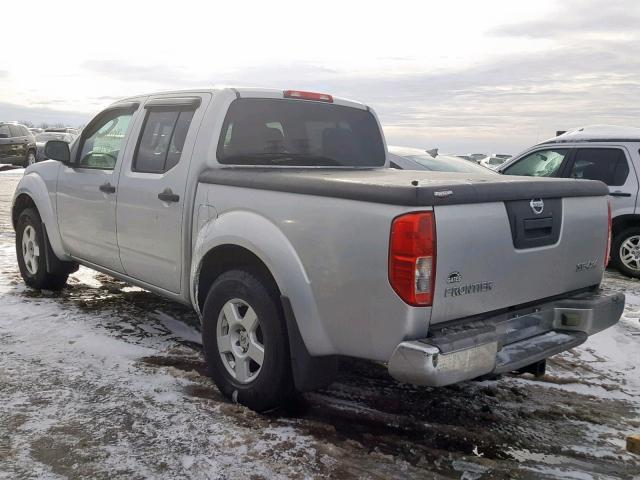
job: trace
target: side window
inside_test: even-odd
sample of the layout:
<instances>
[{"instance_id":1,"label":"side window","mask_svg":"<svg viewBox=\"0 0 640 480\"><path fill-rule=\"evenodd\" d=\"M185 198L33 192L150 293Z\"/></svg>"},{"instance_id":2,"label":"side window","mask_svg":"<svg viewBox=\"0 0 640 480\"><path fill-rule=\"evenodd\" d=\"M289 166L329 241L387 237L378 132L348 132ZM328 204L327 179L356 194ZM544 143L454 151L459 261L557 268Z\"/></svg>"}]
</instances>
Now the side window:
<instances>
[{"instance_id":1,"label":"side window","mask_svg":"<svg viewBox=\"0 0 640 480\"><path fill-rule=\"evenodd\" d=\"M624 153L621 149L615 148L586 148L577 150L574 163L570 174L571 178L599 180L610 186L620 186L625 183L629 173L629 167Z\"/></svg>"},{"instance_id":2,"label":"side window","mask_svg":"<svg viewBox=\"0 0 640 480\"><path fill-rule=\"evenodd\" d=\"M119 153L124 144L124 140L133 112L129 110L125 111L119 110L110 111L94 125L90 126L87 135L84 139L79 152L81 152L78 166L82 168L93 168L107 170L113 170L115 166Z\"/></svg>"},{"instance_id":3,"label":"side window","mask_svg":"<svg viewBox=\"0 0 640 480\"><path fill-rule=\"evenodd\" d=\"M568 153L569 149L551 149L547 150L542 150L534 152L524 157L509 167L505 169L504 174L513 175L548 177L555 176L558 172L564 159Z\"/></svg>"},{"instance_id":4,"label":"side window","mask_svg":"<svg viewBox=\"0 0 640 480\"><path fill-rule=\"evenodd\" d=\"M137 172L156 173L163 173L171 169L179 162L189 128L195 110L153 109L148 112L134 157L132 170Z\"/></svg>"},{"instance_id":5,"label":"side window","mask_svg":"<svg viewBox=\"0 0 640 480\"><path fill-rule=\"evenodd\" d=\"M6 125L0 125L0 138L9 138L11 137L11 133L9 128L8 125L4 124Z\"/></svg>"}]
</instances>

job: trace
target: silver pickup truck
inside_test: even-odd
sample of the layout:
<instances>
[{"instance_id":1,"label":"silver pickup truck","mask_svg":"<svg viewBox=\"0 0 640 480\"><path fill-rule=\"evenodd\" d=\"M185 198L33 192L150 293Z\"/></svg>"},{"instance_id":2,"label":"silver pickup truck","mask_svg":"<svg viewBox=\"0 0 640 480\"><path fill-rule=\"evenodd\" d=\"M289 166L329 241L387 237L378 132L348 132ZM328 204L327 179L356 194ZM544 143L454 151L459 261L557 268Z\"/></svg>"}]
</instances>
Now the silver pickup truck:
<instances>
[{"instance_id":1,"label":"silver pickup truck","mask_svg":"<svg viewBox=\"0 0 640 480\"><path fill-rule=\"evenodd\" d=\"M47 161L28 167L15 193L12 212L19 268L27 286L44 289L62 289L69 274L82 264L193 307L201 317L204 351L211 376L224 394L258 411L282 404L295 392L319 388L331 382L339 355L386 362L390 374L398 380L421 385L440 386L488 375L522 369L539 373L547 357L575 346L618 321L624 306L623 294L603 294L598 290L608 256L610 226L606 186L601 182L478 175L467 173L401 171L389 169L385 143L377 117L368 106L320 93L231 88L142 95L119 101L97 115L72 145L51 140L46 146Z\"/></svg>"}]
</instances>

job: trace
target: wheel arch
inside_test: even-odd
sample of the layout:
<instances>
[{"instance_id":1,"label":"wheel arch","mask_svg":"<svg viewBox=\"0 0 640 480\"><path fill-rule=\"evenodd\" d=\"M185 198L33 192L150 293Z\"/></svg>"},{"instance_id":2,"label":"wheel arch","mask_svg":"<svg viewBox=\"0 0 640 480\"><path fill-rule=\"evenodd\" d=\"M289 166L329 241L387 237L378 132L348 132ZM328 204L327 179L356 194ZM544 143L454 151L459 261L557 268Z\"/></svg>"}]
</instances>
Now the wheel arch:
<instances>
[{"instance_id":1,"label":"wheel arch","mask_svg":"<svg viewBox=\"0 0 640 480\"><path fill-rule=\"evenodd\" d=\"M636 214L626 214L614 217L612 221L612 235L615 237L617 234L630 227L640 227L640 215Z\"/></svg>"},{"instance_id":2,"label":"wheel arch","mask_svg":"<svg viewBox=\"0 0 640 480\"><path fill-rule=\"evenodd\" d=\"M11 213L12 223L15 230L20 212L25 208L31 207L35 208L46 228L48 238L53 252L57 258L63 261L71 260L64 251L54 208L46 185L43 179L38 175L34 173L30 173L23 177L17 187L13 199Z\"/></svg>"},{"instance_id":3,"label":"wheel arch","mask_svg":"<svg viewBox=\"0 0 640 480\"><path fill-rule=\"evenodd\" d=\"M301 336L308 351L313 355L332 355L335 351L318 313L310 281L296 251L282 231L268 219L254 212L246 211L234 211L225 213L201 226L195 238L190 280L191 302L200 316L203 303L210 286L221 273L231 268L250 266L260 270L271 278L279 291L280 295L289 299Z\"/></svg>"}]
</instances>

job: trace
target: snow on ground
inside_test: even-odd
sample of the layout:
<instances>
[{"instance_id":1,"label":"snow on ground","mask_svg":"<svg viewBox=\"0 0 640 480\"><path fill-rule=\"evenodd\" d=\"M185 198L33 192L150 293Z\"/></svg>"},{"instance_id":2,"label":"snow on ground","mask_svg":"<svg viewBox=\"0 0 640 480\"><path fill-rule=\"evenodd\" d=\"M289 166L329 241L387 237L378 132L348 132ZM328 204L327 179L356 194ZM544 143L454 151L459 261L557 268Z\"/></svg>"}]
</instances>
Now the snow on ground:
<instances>
[{"instance_id":1,"label":"snow on ground","mask_svg":"<svg viewBox=\"0 0 640 480\"><path fill-rule=\"evenodd\" d=\"M436 389L400 384L389 378L383 366L357 361L344 361L338 381L327 390L307 394L288 409L261 416L224 400L206 375L195 314L191 310L109 277L83 268L71 276L68 287L59 294L26 289L18 273L14 250L14 236L8 214L11 195L21 174L20 170L0 171L0 478L364 478L368 479L407 478L559 478L580 479L639 478L640 458L624 451L625 436L640 431L640 283L607 271L604 288L625 291L628 301L621 323L593 337L581 347L552 358L546 377L506 376L498 380L467 383Z\"/></svg>"}]
</instances>

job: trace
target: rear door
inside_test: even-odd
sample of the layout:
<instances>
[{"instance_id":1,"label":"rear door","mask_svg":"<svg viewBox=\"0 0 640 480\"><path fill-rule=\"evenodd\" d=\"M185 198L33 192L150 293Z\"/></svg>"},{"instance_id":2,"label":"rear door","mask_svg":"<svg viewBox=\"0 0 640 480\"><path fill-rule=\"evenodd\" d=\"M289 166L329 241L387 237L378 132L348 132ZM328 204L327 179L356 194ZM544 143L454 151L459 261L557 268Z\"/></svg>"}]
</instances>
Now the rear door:
<instances>
[{"instance_id":1,"label":"rear door","mask_svg":"<svg viewBox=\"0 0 640 480\"><path fill-rule=\"evenodd\" d=\"M635 170L628 151L622 146L607 145L603 146L589 146L578 147L569 165L567 176L571 178L582 179L599 180L608 185L612 200L615 216L635 213L635 209L639 186Z\"/></svg>"},{"instance_id":2,"label":"rear door","mask_svg":"<svg viewBox=\"0 0 640 480\"><path fill-rule=\"evenodd\" d=\"M144 118L133 154L123 166L118 183L117 232L120 255L125 272L130 276L174 293L180 293L183 253L183 209L192 207L185 204L187 181L197 129L211 94L188 95L190 96L151 96L144 106Z\"/></svg>"}]
</instances>

